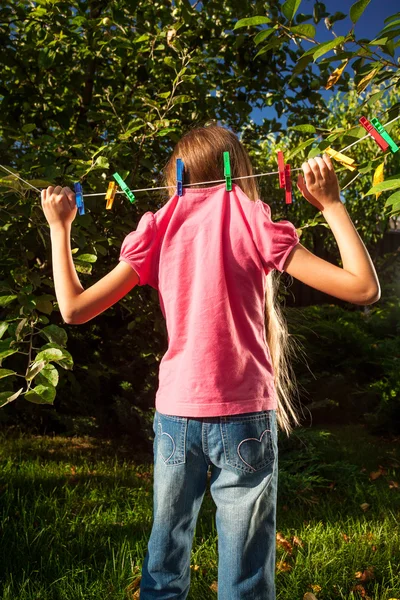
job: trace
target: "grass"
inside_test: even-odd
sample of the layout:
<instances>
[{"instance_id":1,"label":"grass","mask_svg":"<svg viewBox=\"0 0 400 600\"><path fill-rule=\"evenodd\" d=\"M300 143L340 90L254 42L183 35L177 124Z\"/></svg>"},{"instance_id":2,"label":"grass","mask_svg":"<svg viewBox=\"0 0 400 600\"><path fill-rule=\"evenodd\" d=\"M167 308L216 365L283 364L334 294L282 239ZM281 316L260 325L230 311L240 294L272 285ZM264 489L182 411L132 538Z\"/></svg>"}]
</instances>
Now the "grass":
<instances>
[{"instance_id":1,"label":"grass","mask_svg":"<svg viewBox=\"0 0 400 600\"><path fill-rule=\"evenodd\" d=\"M0 573L0 600L133 600L138 598L141 565L145 555L152 522L152 463L144 456L133 456L127 444L88 437L36 436L9 430L0 432L0 532L1 536ZM361 425L297 429L289 441L280 436L276 582L278 599L302 600L306 592L313 593L318 600L364 598L374 600L400 599L400 488L397 483L400 465L400 438L385 439L370 436ZM217 599L218 554L213 502L208 488L199 516L192 552L191 588L187 600Z\"/></svg>"}]
</instances>

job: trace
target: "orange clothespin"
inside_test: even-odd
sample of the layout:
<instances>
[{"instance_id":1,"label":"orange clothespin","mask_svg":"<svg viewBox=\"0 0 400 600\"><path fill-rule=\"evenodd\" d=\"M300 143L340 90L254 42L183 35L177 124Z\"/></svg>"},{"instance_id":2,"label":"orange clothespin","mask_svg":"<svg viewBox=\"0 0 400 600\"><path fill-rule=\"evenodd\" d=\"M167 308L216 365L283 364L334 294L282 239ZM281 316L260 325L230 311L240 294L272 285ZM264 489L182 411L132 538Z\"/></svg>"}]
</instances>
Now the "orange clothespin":
<instances>
[{"instance_id":1,"label":"orange clothespin","mask_svg":"<svg viewBox=\"0 0 400 600\"><path fill-rule=\"evenodd\" d=\"M110 182L107 190L106 197L107 202L106 207L107 210L111 209L114 201L115 195L117 190L117 186L115 182Z\"/></svg>"},{"instance_id":2,"label":"orange clothespin","mask_svg":"<svg viewBox=\"0 0 400 600\"><path fill-rule=\"evenodd\" d=\"M291 173L291 169L290 164L286 164L285 167L285 194L286 204L292 204L293 200L292 199L292 192Z\"/></svg>"}]
</instances>

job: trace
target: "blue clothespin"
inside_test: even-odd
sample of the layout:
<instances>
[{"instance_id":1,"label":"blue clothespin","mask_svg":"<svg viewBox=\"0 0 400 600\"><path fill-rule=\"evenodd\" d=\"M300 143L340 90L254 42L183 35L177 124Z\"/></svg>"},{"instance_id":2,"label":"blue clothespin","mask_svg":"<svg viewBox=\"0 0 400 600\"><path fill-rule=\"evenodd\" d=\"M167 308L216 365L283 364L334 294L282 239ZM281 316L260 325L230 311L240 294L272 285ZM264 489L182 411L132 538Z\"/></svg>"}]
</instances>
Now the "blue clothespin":
<instances>
[{"instance_id":1,"label":"blue clothespin","mask_svg":"<svg viewBox=\"0 0 400 600\"><path fill-rule=\"evenodd\" d=\"M74 189L76 196L76 203L78 210L79 215L83 215L85 214L85 210L83 198L83 193L81 184L79 182L74 184Z\"/></svg>"},{"instance_id":2,"label":"blue clothespin","mask_svg":"<svg viewBox=\"0 0 400 600\"><path fill-rule=\"evenodd\" d=\"M182 197L183 193L183 182L184 164L182 159L178 158L176 161L176 169L177 191L177 195Z\"/></svg>"}]
</instances>

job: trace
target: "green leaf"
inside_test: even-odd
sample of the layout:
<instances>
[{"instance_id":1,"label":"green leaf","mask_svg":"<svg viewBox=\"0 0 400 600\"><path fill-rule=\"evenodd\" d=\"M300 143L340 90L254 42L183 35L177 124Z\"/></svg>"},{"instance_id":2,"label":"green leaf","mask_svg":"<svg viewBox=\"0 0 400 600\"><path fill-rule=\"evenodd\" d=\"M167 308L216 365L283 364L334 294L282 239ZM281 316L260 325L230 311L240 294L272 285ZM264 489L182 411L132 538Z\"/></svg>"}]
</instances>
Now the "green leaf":
<instances>
[{"instance_id":1,"label":"green leaf","mask_svg":"<svg viewBox=\"0 0 400 600\"><path fill-rule=\"evenodd\" d=\"M145 41L147 41L149 38L150 37L148 33L146 33L134 39L133 42L134 44L139 43Z\"/></svg>"},{"instance_id":2,"label":"green leaf","mask_svg":"<svg viewBox=\"0 0 400 600\"><path fill-rule=\"evenodd\" d=\"M36 309L41 312L47 314L51 314L53 310L53 306L52 301L47 298L48 297L42 296L44 297L35 298Z\"/></svg>"},{"instance_id":3,"label":"green leaf","mask_svg":"<svg viewBox=\"0 0 400 600\"><path fill-rule=\"evenodd\" d=\"M1 392L0 395L0 406L3 406L8 403L16 399L21 393L23 389L24 388L20 388L20 390L18 390L15 394L13 391L9 391Z\"/></svg>"},{"instance_id":4,"label":"green leaf","mask_svg":"<svg viewBox=\"0 0 400 600\"><path fill-rule=\"evenodd\" d=\"M298 61L294 68L293 67L292 76L297 75L303 71L313 59L311 55L307 56L303 55Z\"/></svg>"},{"instance_id":5,"label":"green leaf","mask_svg":"<svg viewBox=\"0 0 400 600\"><path fill-rule=\"evenodd\" d=\"M238 21L236 23L234 27L234 30L242 27L249 26L253 26L262 24L266 24L271 22L271 19L265 16L254 16L256 17L245 18ZM296 0L299 1L301 0Z\"/></svg>"},{"instance_id":6,"label":"green leaf","mask_svg":"<svg viewBox=\"0 0 400 600\"><path fill-rule=\"evenodd\" d=\"M325 54L336 47L344 42L345 38L344 36L339 36L333 40L319 44L314 50L313 55L314 61L321 56Z\"/></svg>"},{"instance_id":7,"label":"green leaf","mask_svg":"<svg viewBox=\"0 0 400 600\"><path fill-rule=\"evenodd\" d=\"M299 7L301 3L301 0L286 0L281 7L283 15L290 21L292 20Z\"/></svg>"},{"instance_id":8,"label":"green leaf","mask_svg":"<svg viewBox=\"0 0 400 600\"><path fill-rule=\"evenodd\" d=\"M95 263L97 260L97 256L93 254L84 254L74 257L78 260L89 263Z\"/></svg>"},{"instance_id":9,"label":"green leaf","mask_svg":"<svg viewBox=\"0 0 400 600\"><path fill-rule=\"evenodd\" d=\"M88 263L84 262L78 262L74 262L74 264L77 272L79 272L85 274L91 274L92 272L92 265Z\"/></svg>"},{"instance_id":10,"label":"green leaf","mask_svg":"<svg viewBox=\"0 0 400 600\"><path fill-rule=\"evenodd\" d=\"M50 384L45 385L41 384L32 389L25 394L25 399L31 402L38 404L53 404L54 399L56 395L56 389Z\"/></svg>"},{"instance_id":11,"label":"green leaf","mask_svg":"<svg viewBox=\"0 0 400 600\"><path fill-rule=\"evenodd\" d=\"M185 103L192 101L192 97L188 95L179 95L174 98L173 97L172 105L180 104Z\"/></svg>"},{"instance_id":12,"label":"green leaf","mask_svg":"<svg viewBox=\"0 0 400 600\"><path fill-rule=\"evenodd\" d=\"M6 331L7 331L9 324L8 322L0 322L0 339L1 339Z\"/></svg>"},{"instance_id":13,"label":"green leaf","mask_svg":"<svg viewBox=\"0 0 400 600\"><path fill-rule=\"evenodd\" d=\"M0 296L0 307L4 307L6 306L15 300L18 296L16 295L4 295Z\"/></svg>"},{"instance_id":14,"label":"green leaf","mask_svg":"<svg viewBox=\"0 0 400 600\"><path fill-rule=\"evenodd\" d=\"M0 369L0 379L2 379L9 376L17 374L15 373L17 372L7 369Z\"/></svg>"},{"instance_id":15,"label":"green leaf","mask_svg":"<svg viewBox=\"0 0 400 600\"><path fill-rule=\"evenodd\" d=\"M358 0L356 3L351 6L350 11L350 17L353 23L355 24L359 19L370 2L370 0Z\"/></svg>"},{"instance_id":16,"label":"green leaf","mask_svg":"<svg viewBox=\"0 0 400 600\"><path fill-rule=\"evenodd\" d=\"M315 138L312 138L300 144L286 157L287 161L295 156L310 145L315 142Z\"/></svg>"},{"instance_id":17,"label":"green leaf","mask_svg":"<svg viewBox=\"0 0 400 600\"><path fill-rule=\"evenodd\" d=\"M15 354L18 350L15 348L11 347L11 343L14 341L12 337L10 337L0 341L0 359L2 359L8 356Z\"/></svg>"},{"instance_id":18,"label":"green leaf","mask_svg":"<svg viewBox=\"0 0 400 600\"><path fill-rule=\"evenodd\" d=\"M385 207L397 204L400 202L400 191L398 192L396 192L393 194L387 199L385 203Z\"/></svg>"},{"instance_id":19,"label":"green leaf","mask_svg":"<svg viewBox=\"0 0 400 600\"><path fill-rule=\"evenodd\" d=\"M256 46L257 45L266 39L272 34L275 32L275 28L270 28L272 29L268 29L258 32L257 34L254 38L254 42Z\"/></svg>"},{"instance_id":20,"label":"green leaf","mask_svg":"<svg viewBox=\"0 0 400 600\"><path fill-rule=\"evenodd\" d=\"M57 370L53 365L49 363L44 367L42 371L37 375L35 380L37 384L47 385L49 382L52 386L56 387L58 383L59 379L59 375Z\"/></svg>"},{"instance_id":21,"label":"green leaf","mask_svg":"<svg viewBox=\"0 0 400 600\"><path fill-rule=\"evenodd\" d=\"M303 24L295 26L294 26L290 28L290 31L296 34L305 36L310 38L314 38L316 34L316 29L314 25L308 24Z\"/></svg>"},{"instance_id":22,"label":"green leaf","mask_svg":"<svg viewBox=\"0 0 400 600\"><path fill-rule=\"evenodd\" d=\"M173 57L166 56L164 59L164 63L168 65L170 67L175 70L176 66L176 62L171 58Z\"/></svg>"},{"instance_id":23,"label":"green leaf","mask_svg":"<svg viewBox=\"0 0 400 600\"><path fill-rule=\"evenodd\" d=\"M33 362L28 371L25 377L28 381L32 380L46 365L47 364L45 360L39 360L41 361L37 361Z\"/></svg>"},{"instance_id":24,"label":"green leaf","mask_svg":"<svg viewBox=\"0 0 400 600\"><path fill-rule=\"evenodd\" d=\"M292 129L298 131L306 133L315 133L316 131L315 127L313 125L309 124L301 124L303 125L299 125L288 127L288 129Z\"/></svg>"},{"instance_id":25,"label":"green leaf","mask_svg":"<svg viewBox=\"0 0 400 600\"><path fill-rule=\"evenodd\" d=\"M47 338L50 342L54 342L63 347L67 344L67 334L65 330L53 324L52 324L43 328L40 332L41 335Z\"/></svg>"},{"instance_id":26,"label":"green leaf","mask_svg":"<svg viewBox=\"0 0 400 600\"><path fill-rule=\"evenodd\" d=\"M392 180L387 180L380 183L375 186L372 187L365 195L369 195L377 193L394 189L400 188L400 179L390 179Z\"/></svg>"},{"instance_id":27,"label":"green leaf","mask_svg":"<svg viewBox=\"0 0 400 600\"><path fill-rule=\"evenodd\" d=\"M255 58L264 53L274 48L277 48L281 46L284 40L283 38L279 38L275 37L277 38L272 38L266 45L261 48L255 56L254 58Z\"/></svg>"},{"instance_id":28,"label":"green leaf","mask_svg":"<svg viewBox=\"0 0 400 600\"><path fill-rule=\"evenodd\" d=\"M96 159L96 161L95 166L98 167L106 169L110 168L109 167L109 162L107 158L103 156L101 156Z\"/></svg>"},{"instance_id":29,"label":"green leaf","mask_svg":"<svg viewBox=\"0 0 400 600\"><path fill-rule=\"evenodd\" d=\"M66 350L57 344L55 343L49 343L41 347L42 349L35 358L36 361L43 359L49 361L55 362L63 368L70 371L73 367L73 360L71 354ZM49 351L54 358L47 359L46 356L42 354ZM61 355L58 353L61 352Z\"/></svg>"},{"instance_id":30,"label":"green leaf","mask_svg":"<svg viewBox=\"0 0 400 600\"><path fill-rule=\"evenodd\" d=\"M36 125L33 123L29 123L31 124L26 124L22 127L22 131L26 133L29 133L35 130L36 129Z\"/></svg>"}]
</instances>

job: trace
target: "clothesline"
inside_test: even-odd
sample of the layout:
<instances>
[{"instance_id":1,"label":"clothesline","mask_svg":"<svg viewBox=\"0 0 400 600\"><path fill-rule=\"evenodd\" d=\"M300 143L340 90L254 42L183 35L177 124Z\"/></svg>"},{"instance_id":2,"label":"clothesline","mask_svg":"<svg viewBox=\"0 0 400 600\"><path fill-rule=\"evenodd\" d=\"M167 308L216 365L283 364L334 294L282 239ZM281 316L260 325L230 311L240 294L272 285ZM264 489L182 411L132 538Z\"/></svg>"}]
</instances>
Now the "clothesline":
<instances>
[{"instance_id":1,"label":"clothesline","mask_svg":"<svg viewBox=\"0 0 400 600\"><path fill-rule=\"evenodd\" d=\"M249 178L260 177L274 175L278 175L279 171L270 172L250 175L246 176L232 177L232 181ZM133 193L147 191L153 191L167 189L175 189L177 186L163 186L159 187L145 188L130 190L129 191ZM11 171L6 167L0 164L0 167L32 188L39 193L41 193L41 191L30 183ZM223 183L227 180L224 179L200 182L188 184L184 184L183 187L188 187L209 184ZM373 137L369 132L361 138L350 144L338 152L343 153L360 142L369 137ZM99 193L94 193L84 194L84 197L105 196L104 191ZM399 116L384 124L386 126L400 119L400 114ZM302 168L295 168L290 171L293 172L302 171ZM126 193L122 190L117 190L116 194ZM352 181L361 175L359 172Z\"/></svg>"}]
</instances>

